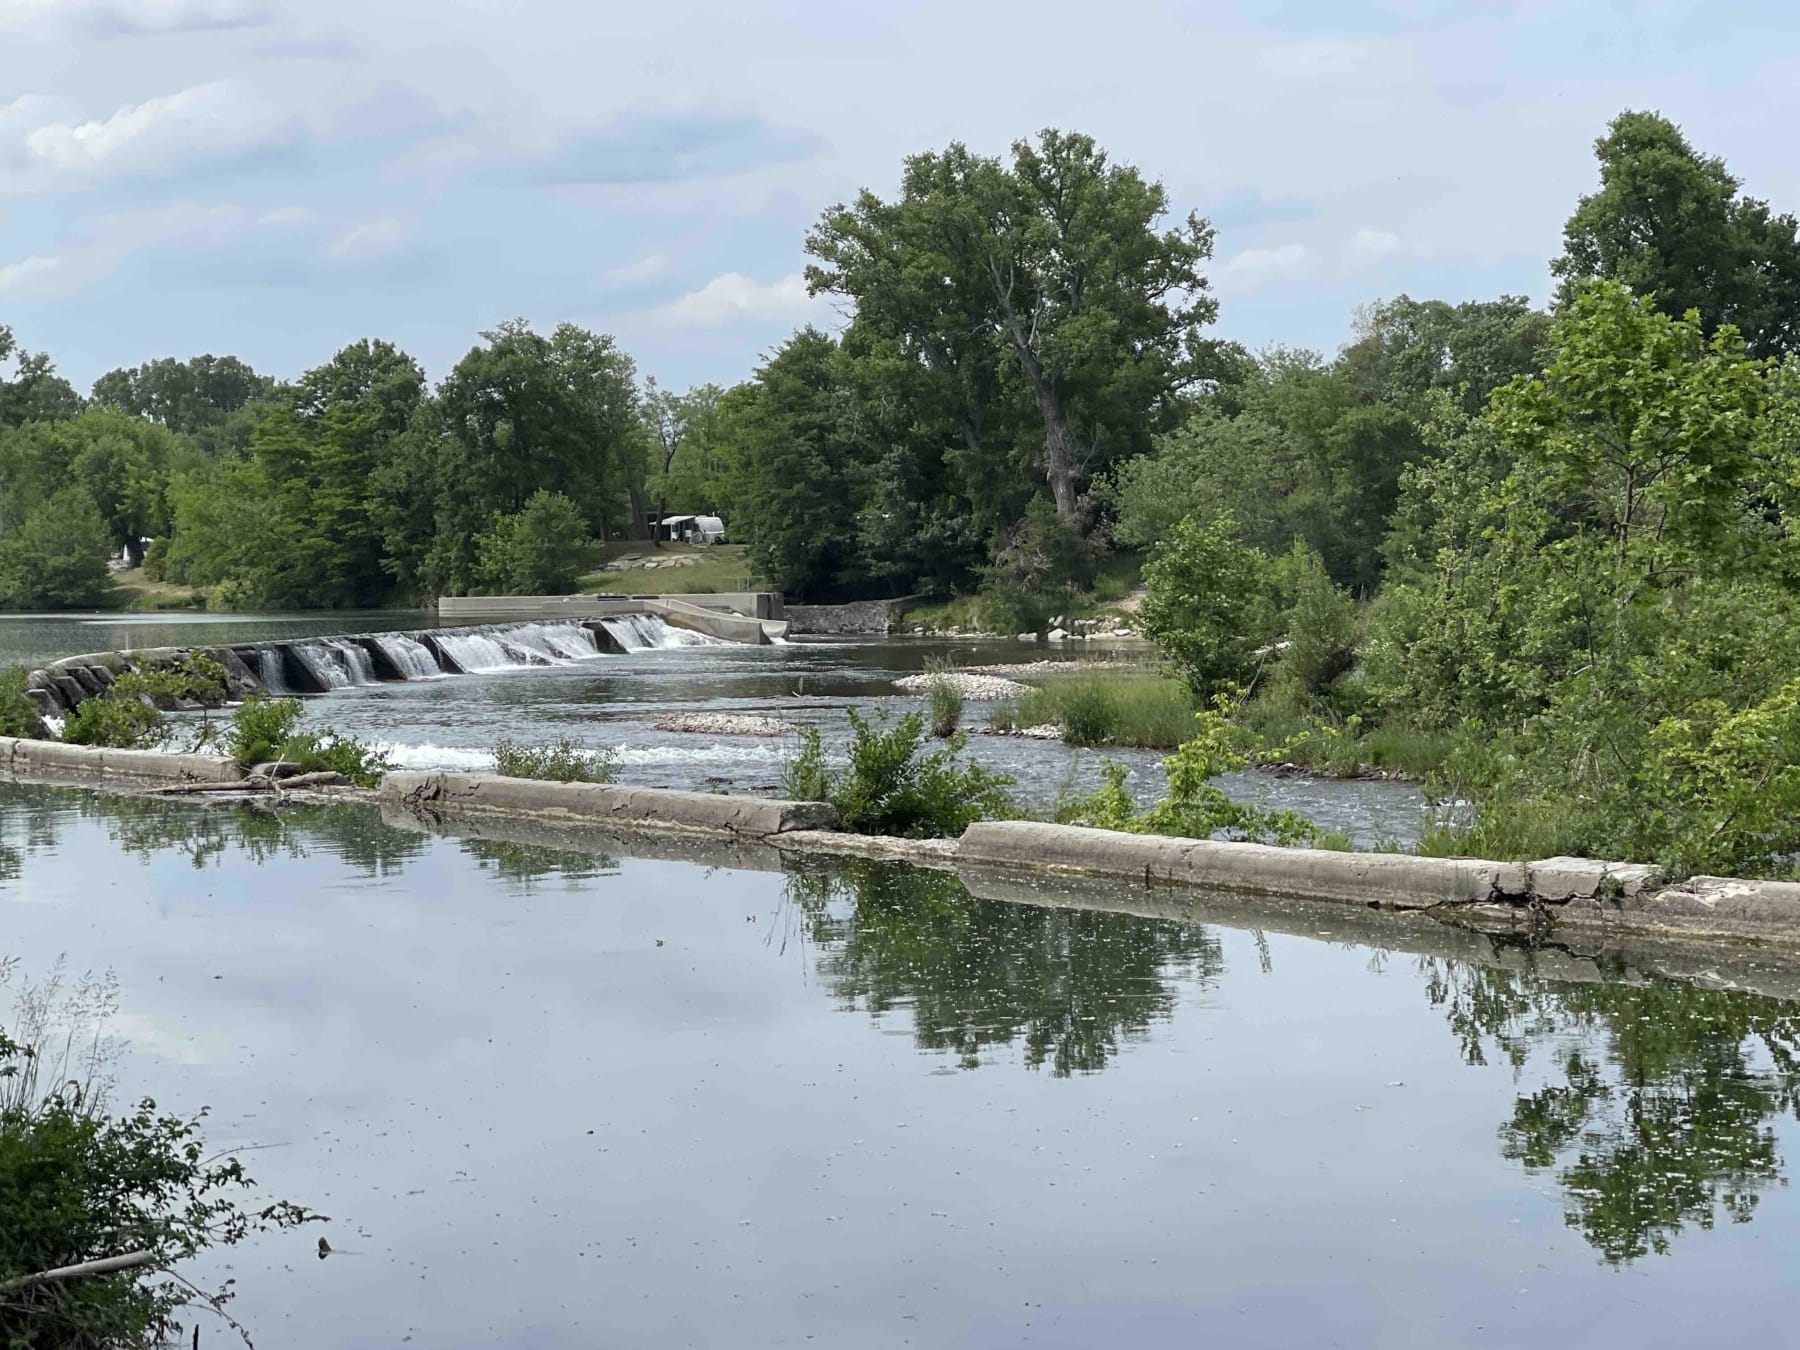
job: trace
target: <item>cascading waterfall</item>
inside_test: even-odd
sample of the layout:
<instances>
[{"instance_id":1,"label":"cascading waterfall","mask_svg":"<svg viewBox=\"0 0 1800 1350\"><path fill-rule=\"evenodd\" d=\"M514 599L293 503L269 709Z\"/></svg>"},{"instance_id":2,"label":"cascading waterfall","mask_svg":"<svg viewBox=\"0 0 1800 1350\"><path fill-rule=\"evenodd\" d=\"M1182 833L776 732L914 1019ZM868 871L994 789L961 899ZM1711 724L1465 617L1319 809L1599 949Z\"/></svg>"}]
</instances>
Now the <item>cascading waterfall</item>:
<instances>
[{"instance_id":1,"label":"cascading waterfall","mask_svg":"<svg viewBox=\"0 0 1800 1350\"><path fill-rule=\"evenodd\" d=\"M348 687L351 682L348 670L331 647L321 642L293 643L288 649L305 667L318 683L327 690Z\"/></svg>"},{"instance_id":2,"label":"cascading waterfall","mask_svg":"<svg viewBox=\"0 0 1800 1350\"><path fill-rule=\"evenodd\" d=\"M278 696L287 695L293 692L286 679L280 650L273 648L261 648L258 653L258 674L267 692Z\"/></svg>"},{"instance_id":3,"label":"cascading waterfall","mask_svg":"<svg viewBox=\"0 0 1800 1350\"><path fill-rule=\"evenodd\" d=\"M359 686L372 684L377 682L372 655L357 642L332 640L325 644L343 665L350 684Z\"/></svg>"},{"instance_id":4,"label":"cascading waterfall","mask_svg":"<svg viewBox=\"0 0 1800 1350\"><path fill-rule=\"evenodd\" d=\"M444 674L431 650L423 644L409 637L397 634L384 634L371 637L374 643L406 680L421 680L439 677Z\"/></svg>"},{"instance_id":5,"label":"cascading waterfall","mask_svg":"<svg viewBox=\"0 0 1800 1350\"><path fill-rule=\"evenodd\" d=\"M601 619L601 624L620 644L625 650L630 652L698 646L730 645L723 640L671 625L659 617L647 615L624 615Z\"/></svg>"},{"instance_id":6,"label":"cascading waterfall","mask_svg":"<svg viewBox=\"0 0 1800 1350\"><path fill-rule=\"evenodd\" d=\"M490 673L539 666L559 666L596 659L605 653L593 630L580 622L541 621L457 631L437 630L430 635L445 657L443 664L431 647L412 636L396 633L371 634L365 639L317 638L260 648L255 655L260 677L271 695L295 692L285 676L283 648L305 667L318 689L331 690L382 683L370 645L406 680L434 679L458 670L468 673ZM631 614L598 620L623 650L635 652L697 646L730 645L719 639L668 624L658 616Z\"/></svg>"},{"instance_id":7,"label":"cascading waterfall","mask_svg":"<svg viewBox=\"0 0 1800 1350\"><path fill-rule=\"evenodd\" d=\"M503 644L487 633L441 633L435 639L464 671L473 673L505 670L525 664L514 660L507 652Z\"/></svg>"}]
</instances>

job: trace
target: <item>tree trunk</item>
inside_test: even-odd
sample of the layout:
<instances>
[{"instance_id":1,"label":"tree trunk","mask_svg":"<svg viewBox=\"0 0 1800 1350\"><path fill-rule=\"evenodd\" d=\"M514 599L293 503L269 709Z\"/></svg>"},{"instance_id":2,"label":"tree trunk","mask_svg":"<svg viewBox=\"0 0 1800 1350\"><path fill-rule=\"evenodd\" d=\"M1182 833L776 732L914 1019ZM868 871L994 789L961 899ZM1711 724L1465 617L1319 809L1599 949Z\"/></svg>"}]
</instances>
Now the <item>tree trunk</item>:
<instances>
[{"instance_id":1,"label":"tree trunk","mask_svg":"<svg viewBox=\"0 0 1800 1350\"><path fill-rule=\"evenodd\" d=\"M1072 521L1076 513L1078 471L1070 446L1067 424L1054 393L1042 380L1034 379L1045 435L1045 470L1059 516Z\"/></svg>"}]
</instances>

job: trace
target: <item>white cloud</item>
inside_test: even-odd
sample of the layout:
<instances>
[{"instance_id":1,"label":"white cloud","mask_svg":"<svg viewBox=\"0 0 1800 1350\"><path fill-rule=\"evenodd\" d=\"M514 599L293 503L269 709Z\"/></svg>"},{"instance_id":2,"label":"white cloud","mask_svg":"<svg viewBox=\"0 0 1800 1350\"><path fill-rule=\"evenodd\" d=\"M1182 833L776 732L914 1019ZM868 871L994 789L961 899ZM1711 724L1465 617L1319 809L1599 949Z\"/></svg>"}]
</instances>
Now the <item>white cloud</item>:
<instances>
[{"instance_id":1,"label":"white cloud","mask_svg":"<svg viewBox=\"0 0 1800 1350\"><path fill-rule=\"evenodd\" d=\"M1277 281L1293 278L1311 270L1315 256L1302 244L1290 243L1275 247L1246 249L1226 260L1213 279L1218 291L1228 295L1246 295Z\"/></svg>"},{"instance_id":2,"label":"white cloud","mask_svg":"<svg viewBox=\"0 0 1800 1350\"><path fill-rule=\"evenodd\" d=\"M766 283L760 283L740 273L730 272L715 277L700 288L677 299L662 312L675 321L706 327L718 327L736 323L780 319L797 319L813 311L817 303L808 296L804 277L797 273Z\"/></svg>"},{"instance_id":3,"label":"white cloud","mask_svg":"<svg viewBox=\"0 0 1800 1350\"><path fill-rule=\"evenodd\" d=\"M21 299L56 298L58 294L58 275L65 266L64 260L56 256L32 255L11 264L0 264L0 298Z\"/></svg>"},{"instance_id":4,"label":"white cloud","mask_svg":"<svg viewBox=\"0 0 1800 1350\"><path fill-rule=\"evenodd\" d=\"M1348 259L1353 262L1373 262L1391 257L1403 251L1403 242L1397 234L1387 231L1364 227L1357 230L1346 243L1344 250Z\"/></svg>"},{"instance_id":5,"label":"white cloud","mask_svg":"<svg viewBox=\"0 0 1800 1350\"><path fill-rule=\"evenodd\" d=\"M354 223L341 231L326 243L323 251L329 258L360 259L384 255L403 247L416 233L418 222L413 216L383 215Z\"/></svg>"},{"instance_id":6,"label":"white cloud","mask_svg":"<svg viewBox=\"0 0 1800 1350\"><path fill-rule=\"evenodd\" d=\"M602 271L599 280L603 286L623 288L645 285L667 276L673 269L672 259L664 252L649 252L621 266Z\"/></svg>"},{"instance_id":7,"label":"white cloud","mask_svg":"<svg viewBox=\"0 0 1800 1350\"><path fill-rule=\"evenodd\" d=\"M188 162L238 154L283 134L286 119L248 86L236 81L219 81L121 107L107 117L80 122L48 121L28 131L23 138L28 173L34 168L55 182L90 182L123 174L138 175L170 171Z\"/></svg>"}]
</instances>

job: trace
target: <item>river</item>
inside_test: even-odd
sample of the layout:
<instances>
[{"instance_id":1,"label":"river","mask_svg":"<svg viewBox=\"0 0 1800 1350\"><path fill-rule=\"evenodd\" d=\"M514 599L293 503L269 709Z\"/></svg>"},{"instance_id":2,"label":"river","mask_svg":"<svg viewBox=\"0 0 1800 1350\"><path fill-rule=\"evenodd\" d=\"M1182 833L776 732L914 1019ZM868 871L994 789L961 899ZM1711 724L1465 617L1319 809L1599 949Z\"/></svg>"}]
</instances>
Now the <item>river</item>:
<instances>
[{"instance_id":1,"label":"river","mask_svg":"<svg viewBox=\"0 0 1800 1350\"><path fill-rule=\"evenodd\" d=\"M935 658L969 665L1030 661L1044 652L1021 643L889 638L794 642L768 646L685 646L449 678L352 686L308 699L308 719L382 746L397 768L490 769L495 741L567 738L617 750L622 782L686 788L773 791L793 750L793 739L659 731L655 724L673 711L750 712L818 726L831 747L841 750L848 737L847 708L869 715L923 709L924 699L897 691L894 680L923 670ZM31 664L82 652L434 627L434 613L390 612L258 615L0 616L0 665ZM1274 807L1295 809L1364 845L1412 842L1421 824L1424 805L1415 786L1385 782L1330 782L1249 772L1221 780L1233 795ZM970 738L968 755L1016 778L1018 798L1031 809L1048 810L1060 793L1093 789L1107 758L1127 764L1132 792L1145 801L1162 792L1161 753L1129 750L1081 750L1043 741L976 734ZM989 705L971 702L967 714L972 729L983 725Z\"/></svg>"},{"instance_id":2,"label":"river","mask_svg":"<svg viewBox=\"0 0 1800 1350\"><path fill-rule=\"evenodd\" d=\"M1800 1259L1800 1195L1785 1185L1800 1139L1800 1007L1776 997L1673 981L1621 954L1526 950L1416 916L1222 902L1132 888L1012 888L887 865L763 871L715 858L651 857L632 844L570 848L437 837L384 823L365 806L262 811L0 784L0 979L0 1025L21 986L64 968L114 978L115 1102L150 1093L169 1111L209 1107L208 1138L243 1155L266 1192L329 1214L328 1226L259 1237L189 1273L238 1280L233 1312L263 1347L639 1346L1072 1347L1603 1347L1782 1342L1791 1331L1790 1276Z\"/></svg>"}]
</instances>

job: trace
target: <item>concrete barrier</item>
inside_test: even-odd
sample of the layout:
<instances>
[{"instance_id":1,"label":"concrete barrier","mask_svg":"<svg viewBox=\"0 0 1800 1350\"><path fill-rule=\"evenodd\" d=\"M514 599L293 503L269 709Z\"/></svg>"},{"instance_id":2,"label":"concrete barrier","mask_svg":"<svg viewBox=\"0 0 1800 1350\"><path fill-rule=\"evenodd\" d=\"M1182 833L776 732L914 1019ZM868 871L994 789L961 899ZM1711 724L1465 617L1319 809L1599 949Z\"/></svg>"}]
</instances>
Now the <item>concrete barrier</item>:
<instances>
[{"instance_id":1,"label":"concrete barrier","mask_svg":"<svg viewBox=\"0 0 1800 1350\"><path fill-rule=\"evenodd\" d=\"M1268 894L1406 909L1496 901L1526 893L1525 865L1396 854L1356 853L1118 833L1104 830L1029 822L999 821L973 823L963 835L957 854L958 862L1073 872L1252 894Z\"/></svg>"},{"instance_id":2,"label":"concrete barrier","mask_svg":"<svg viewBox=\"0 0 1800 1350\"><path fill-rule=\"evenodd\" d=\"M686 601L665 598L649 603L650 609L670 624L729 641L754 645L765 645L774 640L786 638L787 626L785 621L760 619L715 608L694 605Z\"/></svg>"},{"instance_id":3,"label":"concrete barrier","mask_svg":"<svg viewBox=\"0 0 1800 1350\"><path fill-rule=\"evenodd\" d=\"M87 778L109 777L151 782L235 782L244 778L244 771L232 760L213 756L81 746L52 741L0 738L0 770L20 776L74 777Z\"/></svg>"},{"instance_id":4,"label":"concrete barrier","mask_svg":"<svg viewBox=\"0 0 1800 1350\"><path fill-rule=\"evenodd\" d=\"M434 813L498 813L645 827L685 829L718 835L768 837L791 831L833 829L837 822L835 809L826 804L604 784L548 782L484 774L394 772L382 779L380 800Z\"/></svg>"}]
</instances>

